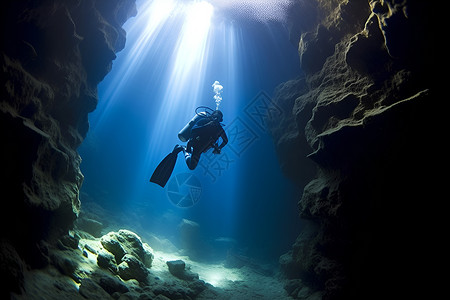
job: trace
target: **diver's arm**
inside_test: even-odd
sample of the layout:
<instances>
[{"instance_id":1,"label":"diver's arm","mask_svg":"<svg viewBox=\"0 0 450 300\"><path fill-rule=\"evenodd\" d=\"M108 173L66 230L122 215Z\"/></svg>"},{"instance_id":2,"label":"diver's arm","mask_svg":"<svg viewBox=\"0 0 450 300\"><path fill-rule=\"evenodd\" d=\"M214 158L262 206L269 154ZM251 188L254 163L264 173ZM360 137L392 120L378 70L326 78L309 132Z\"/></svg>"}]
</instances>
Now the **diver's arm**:
<instances>
[{"instance_id":1,"label":"diver's arm","mask_svg":"<svg viewBox=\"0 0 450 300\"><path fill-rule=\"evenodd\" d=\"M222 128L222 132L220 136L222 139L222 143L217 147L220 149L222 149L228 142L228 138L224 130Z\"/></svg>"}]
</instances>

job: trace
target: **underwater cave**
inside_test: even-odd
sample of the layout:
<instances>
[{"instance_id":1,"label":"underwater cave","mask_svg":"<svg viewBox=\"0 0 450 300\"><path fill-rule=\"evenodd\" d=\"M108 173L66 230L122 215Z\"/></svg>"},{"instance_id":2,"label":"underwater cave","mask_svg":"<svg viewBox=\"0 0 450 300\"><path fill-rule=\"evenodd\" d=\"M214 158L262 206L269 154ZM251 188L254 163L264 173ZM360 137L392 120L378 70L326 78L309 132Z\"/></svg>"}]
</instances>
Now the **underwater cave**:
<instances>
[{"instance_id":1,"label":"underwater cave","mask_svg":"<svg viewBox=\"0 0 450 300\"><path fill-rule=\"evenodd\" d=\"M436 30L430 1L406 0L5 0L0 4L1 23L0 63L2 67L0 113L2 214L0 245L1 299L384 299L429 298L440 288L433 280L441 259L434 234L440 227L439 178L440 154L435 145L443 119L435 111L436 94L432 76L439 55L434 51Z\"/></svg>"}]
</instances>

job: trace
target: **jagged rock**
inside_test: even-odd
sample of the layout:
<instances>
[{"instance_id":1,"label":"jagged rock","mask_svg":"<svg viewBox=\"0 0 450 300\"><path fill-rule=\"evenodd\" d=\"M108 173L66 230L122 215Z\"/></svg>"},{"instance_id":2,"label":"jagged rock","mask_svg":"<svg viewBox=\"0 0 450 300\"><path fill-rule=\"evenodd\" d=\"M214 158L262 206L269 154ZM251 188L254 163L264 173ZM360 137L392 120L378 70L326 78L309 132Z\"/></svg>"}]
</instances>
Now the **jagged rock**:
<instances>
[{"instance_id":1,"label":"jagged rock","mask_svg":"<svg viewBox=\"0 0 450 300\"><path fill-rule=\"evenodd\" d=\"M123 48L126 34L121 27L125 20L136 13L134 0L107 1L103 0L71 1L22 1L5 0L0 3L0 16L2 23L0 34L0 64L2 71L0 82L0 138L2 142L0 161L2 167L1 184L2 192L14 201L8 201L8 218L1 218L0 227L9 229L2 231L0 238L8 240L22 259L33 268L45 266L46 261L38 246L42 240L54 244L71 229L80 209L79 192L83 179L79 166L81 162L77 149L83 140L89 127L87 114L95 108L97 103L97 85L110 68L115 53Z\"/></svg>"},{"instance_id":2,"label":"jagged rock","mask_svg":"<svg viewBox=\"0 0 450 300\"><path fill-rule=\"evenodd\" d=\"M276 119L267 118L267 123L275 144L279 159L280 165L282 170L288 177L293 179L301 187L307 184L309 180L315 176L317 169L313 162L306 156L311 153L311 148L307 142L299 132L299 128L304 128L307 122L311 117L312 113L311 111L315 104L314 102L305 100L301 101L299 100L301 96L308 92L307 82L304 76L281 84L276 89L273 101L281 112L281 117ZM301 175L297 170L302 169Z\"/></svg>"},{"instance_id":3,"label":"jagged rock","mask_svg":"<svg viewBox=\"0 0 450 300\"><path fill-rule=\"evenodd\" d=\"M332 35L326 27L322 25L319 25L315 32L309 32L302 34L299 44L299 52L300 56L301 66L303 70L311 73L319 71L322 67L325 62L326 58L332 55L334 50L334 42L332 38Z\"/></svg>"},{"instance_id":4,"label":"jagged rock","mask_svg":"<svg viewBox=\"0 0 450 300\"><path fill-rule=\"evenodd\" d=\"M147 282L148 271L142 262L134 256L129 254L127 254L122 258L122 262L118 266L118 273L121 278L125 280L135 279L141 282Z\"/></svg>"},{"instance_id":5,"label":"jagged rock","mask_svg":"<svg viewBox=\"0 0 450 300\"><path fill-rule=\"evenodd\" d=\"M0 33L0 64L2 71L0 78L0 138L3 144L0 151L1 177L1 191L11 199L7 204L8 217L1 219L0 226L8 229L1 232L0 240L7 239L18 255L17 264L23 259L30 268L44 268L49 261L65 274L69 275L76 268L69 257L50 255L45 244L56 245L68 252L77 247L77 240L67 236L80 210L79 193L83 178L79 168L81 161L77 151L89 128L87 114L95 109L98 100L97 85L110 68L114 54L124 48L125 32L121 27L126 20L136 13L135 0L106 1L102 0L72 1L21 1L5 0L0 3L0 18L2 22ZM8 284L4 290L16 290L18 285ZM63 292L60 297L66 298ZM18 277L17 284L21 283Z\"/></svg>"},{"instance_id":6,"label":"jagged rock","mask_svg":"<svg viewBox=\"0 0 450 300\"><path fill-rule=\"evenodd\" d=\"M383 47L385 42L384 37L379 28L377 16L373 14L367 21L364 30L353 37L348 47L346 54L346 61L349 66L360 73L369 74L374 74L382 71L389 59L389 55Z\"/></svg>"},{"instance_id":7,"label":"jagged rock","mask_svg":"<svg viewBox=\"0 0 450 300\"><path fill-rule=\"evenodd\" d=\"M289 28L290 40L293 45L299 45L300 40L302 33L311 31L317 23L318 14L317 7L317 2L313 0L306 0L302 1L295 1L291 4L291 8L286 12L288 13L287 20L287 24Z\"/></svg>"},{"instance_id":8,"label":"jagged rock","mask_svg":"<svg viewBox=\"0 0 450 300\"><path fill-rule=\"evenodd\" d=\"M295 19L301 12L290 12L292 26L296 32L303 69L305 73L304 85L289 82L279 88L273 102L287 109L281 122L271 122L271 131L276 143L281 165L289 165L293 155L286 155L282 142L291 147L289 152L310 158L317 166L317 175L308 179L304 177L304 163L296 164L295 169L283 168L284 173L305 188L299 206L301 216L311 222L315 232L298 238L290 252L281 257L282 270L288 278L300 278L309 290L298 291L297 297L323 297L327 299L382 298L384 293L377 286L377 278L383 278L384 289L402 298L409 288L398 282L398 277L409 278L403 282L421 284L413 277L414 269L402 255L414 249L415 255L424 255L416 246L416 233L427 235L427 231L417 225L417 219L425 215L434 215L422 201L427 198L433 184L424 174L432 174L433 158L423 156L427 151L427 143L439 126L434 126L436 116L433 110L436 96L430 78L434 47L431 33L434 29L429 22L432 4L421 1L357 1L305 0L305 5L315 2L309 24L305 24L305 19ZM395 274L387 272L393 264L397 267ZM297 10L303 5L294 5L292 9Z\"/></svg>"},{"instance_id":9,"label":"jagged rock","mask_svg":"<svg viewBox=\"0 0 450 300\"><path fill-rule=\"evenodd\" d=\"M120 230L117 232L111 232L101 237L101 243L103 247L114 255L117 262L120 263L125 254L129 254L135 257L141 261L146 267L150 268L153 258L153 251L149 245L142 242L139 236L132 232L127 230Z\"/></svg>"}]
</instances>

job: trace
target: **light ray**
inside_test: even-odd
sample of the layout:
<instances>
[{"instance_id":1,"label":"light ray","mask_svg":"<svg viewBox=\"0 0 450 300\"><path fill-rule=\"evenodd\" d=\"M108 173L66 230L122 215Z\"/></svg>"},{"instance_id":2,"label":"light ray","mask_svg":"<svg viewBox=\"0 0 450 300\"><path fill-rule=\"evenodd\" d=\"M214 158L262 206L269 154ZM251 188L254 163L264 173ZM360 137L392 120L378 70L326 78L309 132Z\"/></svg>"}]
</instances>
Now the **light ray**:
<instances>
[{"instance_id":1,"label":"light ray","mask_svg":"<svg viewBox=\"0 0 450 300\"><path fill-rule=\"evenodd\" d=\"M224 122L229 124L241 113L246 101L244 94L256 77L263 76L262 72L254 72L263 64L256 54L260 50L248 41L249 37L248 32L237 23L218 16L222 7L213 0L155 0L151 1L137 0L138 15L125 24L124 28L127 33L127 44L124 50L118 54L113 69L99 88L100 99L99 108L90 116L91 130L97 135L119 140L114 144L119 150L104 149L118 155L113 158L132 170L121 178L121 184L128 201L139 199L144 195L152 194L152 199L165 199L164 191L157 186L148 185L148 179L159 162L178 142L177 133L192 117L197 106L202 105L215 106L212 85L216 79L224 86L220 108L224 114ZM221 178L221 182L227 182L227 195L230 199L222 205L222 214L230 217L224 218L223 227L233 229L235 203L239 198L236 181L241 166L235 166L232 171L235 176L228 174L226 179ZM216 189L200 166L195 171L206 183L203 188L206 194L214 195ZM186 166L180 158L174 172L186 172ZM240 8L238 0L230 0L227 9ZM265 6L254 6L256 12ZM287 2L283 0L273 0L274 3ZM270 3L261 0L254 3ZM128 122L124 126L119 122ZM247 4L252 1L243 1Z\"/></svg>"},{"instance_id":2,"label":"light ray","mask_svg":"<svg viewBox=\"0 0 450 300\"><path fill-rule=\"evenodd\" d=\"M201 89L205 80L205 70L208 60L209 36L211 20L213 12L212 5L204 1L200 2L194 2L185 4L184 15L184 22L171 59L171 64L168 68L170 71L165 81L167 84L155 124L159 124L152 132L149 138L149 143L154 145L163 143L167 134L159 129L166 128L178 118L186 119L186 111L193 112L195 108L199 103ZM183 123L178 123L181 128Z\"/></svg>"},{"instance_id":3,"label":"light ray","mask_svg":"<svg viewBox=\"0 0 450 300\"><path fill-rule=\"evenodd\" d=\"M148 56L155 52L150 50L159 47L159 37L170 16L172 15L176 8L176 4L175 0L154 0L143 2L138 15L132 22L128 22L123 26L127 33L127 50L122 63L118 69L114 73L119 75L114 77L102 96L107 102L103 110L99 114L97 123L101 122L102 116L115 101L119 92L123 90L134 78L143 62L149 58ZM134 42L130 45L128 45L130 39Z\"/></svg>"}]
</instances>

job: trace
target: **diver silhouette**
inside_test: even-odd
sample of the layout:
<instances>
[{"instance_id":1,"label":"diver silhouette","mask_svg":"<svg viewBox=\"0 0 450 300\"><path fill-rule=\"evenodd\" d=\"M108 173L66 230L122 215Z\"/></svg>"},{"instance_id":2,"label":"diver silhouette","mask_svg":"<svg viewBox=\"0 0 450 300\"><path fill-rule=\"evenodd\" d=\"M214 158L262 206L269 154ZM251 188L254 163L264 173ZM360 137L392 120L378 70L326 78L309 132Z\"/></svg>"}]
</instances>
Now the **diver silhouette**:
<instances>
[{"instance_id":1,"label":"diver silhouette","mask_svg":"<svg viewBox=\"0 0 450 300\"><path fill-rule=\"evenodd\" d=\"M223 128L223 113L219 110L213 110L208 107L201 106L196 109L196 114L191 120L178 134L179 139L183 142L187 142L187 146L176 145L171 153L166 156L156 168L150 180L164 188L172 173L179 153L183 151L185 156L185 160L187 165L190 170L194 170L197 166L199 162L201 154L206 152L212 148L214 154L220 154L222 149L228 142L228 138ZM222 140L219 146L219 139Z\"/></svg>"},{"instance_id":2,"label":"diver silhouette","mask_svg":"<svg viewBox=\"0 0 450 300\"><path fill-rule=\"evenodd\" d=\"M190 170L194 170L198 164L201 154L206 152L210 149L214 147L213 154L220 154L222 149L228 142L227 136L222 126L223 116L222 112L220 110L216 110L208 117L202 117L195 121L195 123L192 127L189 140L186 147L176 145L174 150L179 152L184 151L186 163ZM217 142L220 137L223 140L219 146Z\"/></svg>"}]
</instances>

